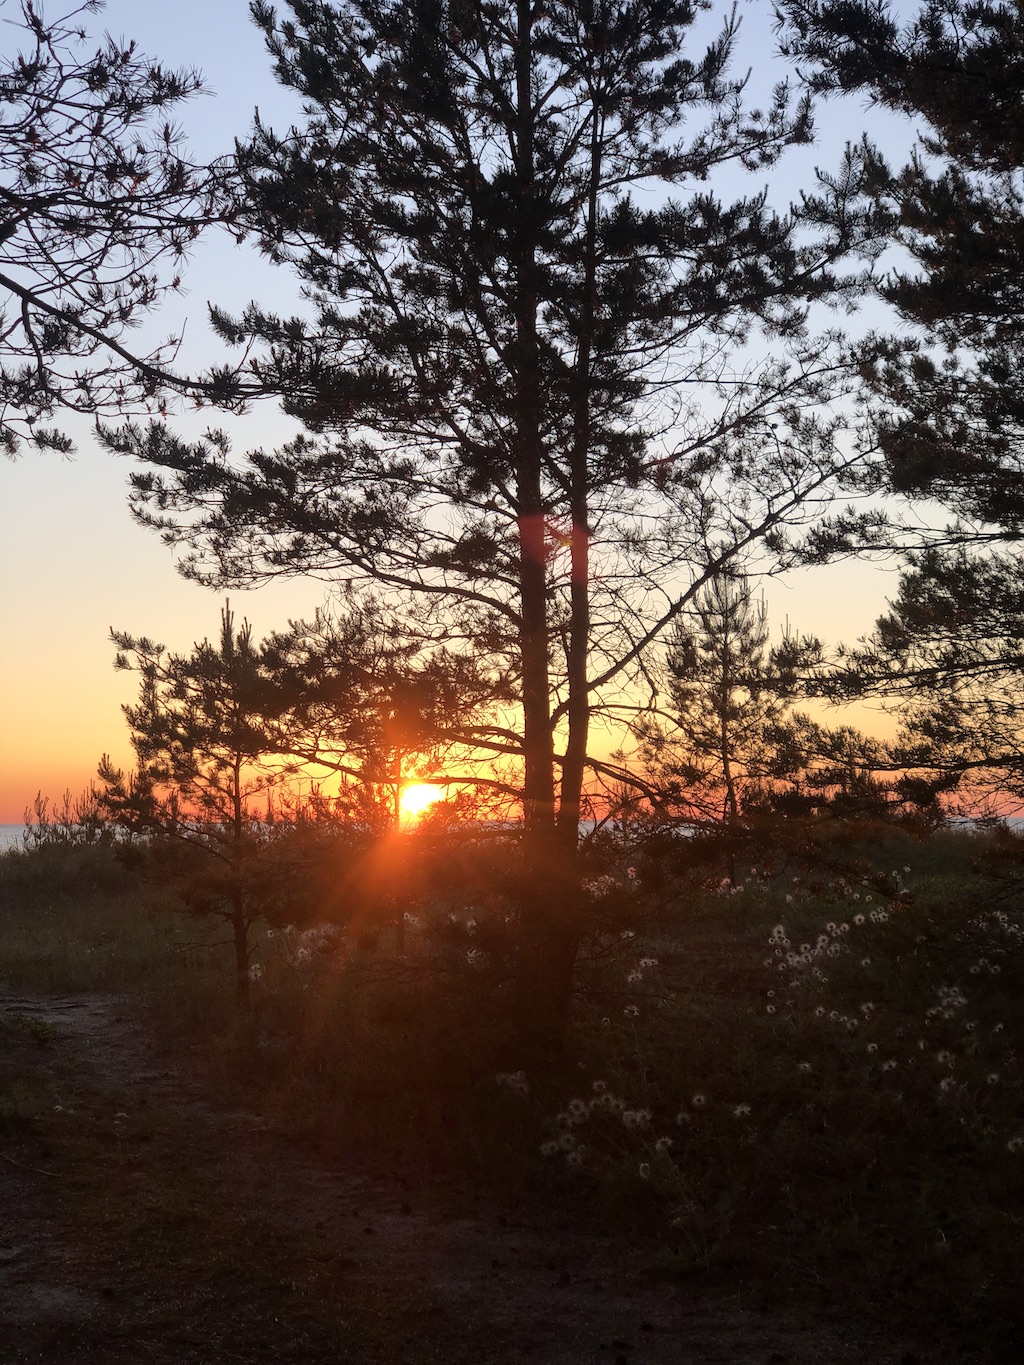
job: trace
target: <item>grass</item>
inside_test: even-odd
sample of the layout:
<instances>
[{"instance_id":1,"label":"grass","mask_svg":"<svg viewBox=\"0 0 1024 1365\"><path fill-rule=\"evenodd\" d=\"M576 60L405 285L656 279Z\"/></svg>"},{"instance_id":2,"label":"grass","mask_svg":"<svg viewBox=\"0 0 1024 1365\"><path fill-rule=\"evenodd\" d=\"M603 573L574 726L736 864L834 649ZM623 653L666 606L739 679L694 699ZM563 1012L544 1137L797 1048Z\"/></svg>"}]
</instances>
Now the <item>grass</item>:
<instances>
[{"instance_id":1,"label":"grass","mask_svg":"<svg viewBox=\"0 0 1024 1365\"><path fill-rule=\"evenodd\" d=\"M470 932L430 938L414 927L408 961L368 950L329 927L266 933L258 940L252 1018L240 1019L232 1005L229 961L165 896L136 883L100 850L48 850L0 861L0 981L38 990L138 992L169 1045L199 1057L219 1084L244 1087L285 1136L422 1180L442 1175L522 1198L543 1198L644 1242L660 1271L765 1285L774 1293L849 1302L920 1328L948 1353L1013 1359L1020 1327L1018 1271L1024 1228L1024 954L1015 842L996 836L937 835L924 840L890 832L844 850L844 870L810 871L796 859L777 858L768 872L745 867L736 882L681 871L635 897L636 924L594 940L580 962L578 1002L564 1058L532 1073L508 1050L501 980ZM33 1103L8 1089L15 1122Z\"/></svg>"},{"instance_id":2,"label":"grass","mask_svg":"<svg viewBox=\"0 0 1024 1365\"><path fill-rule=\"evenodd\" d=\"M0 855L0 983L11 989L28 989L57 994L96 991L117 993L153 989L174 982L185 983L201 975L207 964L219 968L219 955L205 927L173 911L177 904L169 891L143 885L135 875L120 866L106 846L45 845L31 853L9 852Z\"/></svg>"}]
</instances>

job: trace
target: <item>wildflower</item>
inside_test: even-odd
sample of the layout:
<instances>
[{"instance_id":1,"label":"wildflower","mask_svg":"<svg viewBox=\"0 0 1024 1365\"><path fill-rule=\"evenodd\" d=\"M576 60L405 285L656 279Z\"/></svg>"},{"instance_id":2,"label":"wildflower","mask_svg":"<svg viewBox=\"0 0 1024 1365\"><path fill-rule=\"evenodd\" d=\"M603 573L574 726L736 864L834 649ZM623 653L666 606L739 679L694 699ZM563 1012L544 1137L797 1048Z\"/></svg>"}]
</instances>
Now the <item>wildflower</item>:
<instances>
[{"instance_id":1,"label":"wildflower","mask_svg":"<svg viewBox=\"0 0 1024 1365\"><path fill-rule=\"evenodd\" d=\"M474 948L467 950L466 959L468 965L474 965L483 955L481 950Z\"/></svg>"},{"instance_id":2,"label":"wildflower","mask_svg":"<svg viewBox=\"0 0 1024 1365\"><path fill-rule=\"evenodd\" d=\"M877 1043L869 1043L866 1050L870 1054L877 1052L878 1048Z\"/></svg>"},{"instance_id":3,"label":"wildflower","mask_svg":"<svg viewBox=\"0 0 1024 1365\"><path fill-rule=\"evenodd\" d=\"M853 921L854 925L859 926L863 925L865 922L865 917L862 913L858 913L853 917Z\"/></svg>"},{"instance_id":4,"label":"wildflower","mask_svg":"<svg viewBox=\"0 0 1024 1365\"><path fill-rule=\"evenodd\" d=\"M733 1115L738 1118L748 1116L751 1112L751 1107L749 1104L741 1103L733 1106Z\"/></svg>"},{"instance_id":5,"label":"wildflower","mask_svg":"<svg viewBox=\"0 0 1024 1365\"><path fill-rule=\"evenodd\" d=\"M804 1061L797 1064L797 1071L804 1074L810 1074L813 1069L811 1063Z\"/></svg>"},{"instance_id":6,"label":"wildflower","mask_svg":"<svg viewBox=\"0 0 1024 1365\"><path fill-rule=\"evenodd\" d=\"M582 1147L577 1147L566 1154L566 1161L569 1166L578 1167L583 1164L584 1150Z\"/></svg>"},{"instance_id":7,"label":"wildflower","mask_svg":"<svg viewBox=\"0 0 1024 1365\"><path fill-rule=\"evenodd\" d=\"M615 890L617 886L616 880L609 875L605 874L585 883L585 889L596 897L601 897L606 896Z\"/></svg>"},{"instance_id":8,"label":"wildflower","mask_svg":"<svg viewBox=\"0 0 1024 1365\"><path fill-rule=\"evenodd\" d=\"M639 1178L646 1180L650 1179L651 1171L650 1163L645 1162L640 1162L638 1169Z\"/></svg>"},{"instance_id":9,"label":"wildflower","mask_svg":"<svg viewBox=\"0 0 1024 1365\"><path fill-rule=\"evenodd\" d=\"M693 1115L684 1110L677 1113L675 1120L676 1126L686 1126L692 1124L693 1120Z\"/></svg>"},{"instance_id":10,"label":"wildflower","mask_svg":"<svg viewBox=\"0 0 1024 1365\"><path fill-rule=\"evenodd\" d=\"M639 1014L639 1007L635 1005L628 1005L623 1012L625 1017L630 1018L636 1018Z\"/></svg>"},{"instance_id":11,"label":"wildflower","mask_svg":"<svg viewBox=\"0 0 1024 1365\"><path fill-rule=\"evenodd\" d=\"M575 1098L569 1101L568 1110L568 1114L571 1121L577 1123L584 1121L588 1117L589 1111L589 1106L581 1099Z\"/></svg>"},{"instance_id":12,"label":"wildflower","mask_svg":"<svg viewBox=\"0 0 1024 1365\"><path fill-rule=\"evenodd\" d=\"M943 1093L948 1093L955 1085L955 1080L951 1077L944 1077L939 1084L939 1090Z\"/></svg>"},{"instance_id":13,"label":"wildflower","mask_svg":"<svg viewBox=\"0 0 1024 1365\"><path fill-rule=\"evenodd\" d=\"M986 1077L986 1083L991 1086L999 1083L1000 1077L998 1073L989 1073Z\"/></svg>"},{"instance_id":14,"label":"wildflower","mask_svg":"<svg viewBox=\"0 0 1024 1365\"><path fill-rule=\"evenodd\" d=\"M594 1092L599 1094L604 1093L607 1089L607 1083L603 1080L595 1080L592 1084L592 1088Z\"/></svg>"},{"instance_id":15,"label":"wildflower","mask_svg":"<svg viewBox=\"0 0 1024 1365\"><path fill-rule=\"evenodd\" d=\"M512 1075L510 1085L513 1093L522 1096L529 1094L529 1086L525 1071L520 1070Z\"/></svg>"},{"instance_id":16,"label":"wildflower","mask_svg":"<svg viewBox=\"0 0 1024 1365\"><path fill-rule=\"evenodd\" d=\"M870 967L872 960L869 956L862 959L860 965L865 968Z\"/></svg>"},{"instance_id":17,"label":"wildflower","mask_svg":"<svg viewBox=\"0 0 1024 1365\"><path fill-rule=\"evenodd\" d=\"M938 990L939 1003L925 1012L927 1016L937 1015L944 1019L951 1019L957 1011L967 1004L967 998L957 986L942 986Z\"/></svg>"},{"instance_id":18,"label":"wildflower","mask_svg":"<svg viewBox=\"0 0 1024 1365\"><path fill-rule=\"evenodd\" d=\"M691 1103L694 1108L701 1108L705 1106L707 1102L706 1096L702 1093L698 1092L692 1096Z\"/></svg>"},{"instance_id":19,"label":"wildflower","mask_svg":"<svg viewBox=\"0 0 1024 1365\"><path fill-rule=\"evenodd\" d=\"M651 1110L645 1108L637 1110L627 1110L622 1115L622 1121L625 1127L630 1130L648 1127L652 1118Z\"/></svg>"},{"instance_id":20,"label":"wildflower","mask_svg":"<svg viewBox=\"0 0 1024 1365\"><path fill-rule=\"evenodd\" d=\"M521 1070L514 1073L500 1073L494 1078L497 1085L507 1088L513 1093L522 1097L529 1093L529 1086L527 1077L525 1072Z\"/></svg>"},{"instance_id":21,"label":"wildflower","mask_svg":"<svg viewBox=\"0 0 1024 1365\"><path fill-rule=\"evenodd\" d=\"M776 1006L769 1004L766 1008L766 1012L769 1014L774 1014L776 1011Z\"/></svg>"},{"instance_id":22,"label":"wildflower","mask_svg":"<svg viewBox=\"0 0 1024 1365\"><path fill-rule=\"evenodd\" d=\"M263 976L263 967L258 963L253 963L248 970L248 976L251 982L258 982Z\"/></svg>"},{"instance_id":23,"label":"wildflower","mask_svg":"<svg viewBox=\"0 0 1024 1365\"><path fill-rule=\"evenodd\" d=\"M652 957L645 957L640 959L638 964L639 968L643 970L653 968L659 966L659 959Z\"/></svg>"},{"instance_id":24,"label":"wildflower","mask_svg":"<svg viewBox=\"0 0 1024 1365\"><path fill-rule=\"evenodd\" d=\"M888 1059L882 1063L882 1071L885 1072L890 1071L896 1068L898 1064L896 1060L892 1059Z\"/></svg>"},{"instance_id":25,"label":"wildflower","mask_svg":"<svg viewBox=\"0 0 1024 1365\"><path fill-rule=\"evenodd\" d=\"M552 1141L547 1141L541 1144L540 1149L541 1154L545 1157L555 1155L559 1149L558 1144Z\"/></svg>"},{"instance_id":26,"label":"wildflower","mask_svg":"<svg viewBox=\"0 0 1024 1365\"><path fill-rule=\"evenodd\" d=\"M1015 1136L1006 1143L1006 1151L1013 1153L1024 1149L1024 1136Z\"/></svg>"},{"instance_id":27,"label":"wildflower","mask_svg":"<svg viewBox=\"0 0 1024 1365\"><path fill-rule=\"evenodd\" d=\"M663 1154L668 1152L673 1145L673 1139L667 1136L663 1136L656 1141L655 1146L656 1151Z\"/></svg>"}]
</instances>

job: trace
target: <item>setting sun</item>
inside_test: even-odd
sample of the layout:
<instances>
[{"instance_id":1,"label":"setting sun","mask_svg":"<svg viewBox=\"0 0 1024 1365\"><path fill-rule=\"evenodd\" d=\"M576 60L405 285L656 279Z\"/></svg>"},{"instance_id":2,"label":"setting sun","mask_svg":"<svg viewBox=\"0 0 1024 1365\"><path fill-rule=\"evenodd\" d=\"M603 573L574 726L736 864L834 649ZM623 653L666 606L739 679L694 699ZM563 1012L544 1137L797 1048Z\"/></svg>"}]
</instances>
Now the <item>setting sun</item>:
<instances>
[{"instance_id":1,"label":"setting sun","mask_svg":"<svg viewBox=\"0 0 1024 1365\"><path fill-rule=\"evenodd\" d=\"M442 785L427 783L411 783L402 790L400 801L401 815L404 823L413 823L431 806L445 797L445 789Z\"/></svg>"}]
</instances>

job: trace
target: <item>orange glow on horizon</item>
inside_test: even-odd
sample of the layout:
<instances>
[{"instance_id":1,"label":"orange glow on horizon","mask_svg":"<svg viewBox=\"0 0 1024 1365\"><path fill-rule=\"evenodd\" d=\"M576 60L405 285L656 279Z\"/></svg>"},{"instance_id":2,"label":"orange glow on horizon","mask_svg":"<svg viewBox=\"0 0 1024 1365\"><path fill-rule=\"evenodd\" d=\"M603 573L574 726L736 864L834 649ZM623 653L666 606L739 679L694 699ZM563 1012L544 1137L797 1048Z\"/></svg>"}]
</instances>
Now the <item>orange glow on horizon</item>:
<instances>
[{"instance_id":1,"label":"orange glow on horizon","mask_svg":"<svg viewBox=\"0 0 1024 1365\"><path fill-rule=\"evenodd\" d=\"M415 823L428 808L444 798L446 794L446 788L438 784L413 782L403 787L400 799L401 820L403 824Z\"/></svg>"}]
</instances>

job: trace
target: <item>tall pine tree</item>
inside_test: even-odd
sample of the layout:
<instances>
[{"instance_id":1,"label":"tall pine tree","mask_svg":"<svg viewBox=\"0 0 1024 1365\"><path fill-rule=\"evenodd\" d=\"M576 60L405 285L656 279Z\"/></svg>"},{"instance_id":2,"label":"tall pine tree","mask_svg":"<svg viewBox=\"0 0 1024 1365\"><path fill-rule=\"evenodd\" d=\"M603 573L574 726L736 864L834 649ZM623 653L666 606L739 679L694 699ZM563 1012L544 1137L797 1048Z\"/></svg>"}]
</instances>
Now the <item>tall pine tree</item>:
<instances>
[{"instance_id":1,"label":"tall pine tree","mask_svg":"<svg viewBox=\"0 0 1024 1365\"><path fill-rule=\"evenodd\" d=\"M222 398L231 386L226 376L191 380L175 372L176 342L150 349L133 344L130 332L167 292L179 289L184 259L203 226L230 216L219 168L190 160L171 117L176 107L203 88L196 71L168 69L141 53L134 42L109 37L89 46L82 16L103 6L88 2L61 18L47 19L37 0L22 0L19 19L4 18L4 50L0 58L0 451L13 456L25 441L37 448L72 449L68 431L51 424L69 411L90 414L156 410L168 389Z\"/></svg>"},{"instance_id":2,"label":"tall pine tree","mask_svg":"<svg viewBox=\"0 0 1024 1365\"><path fill-rule=\"evenodd\" d=\"M979 3L975 0L927 0L909 22L902 22L893 5L875 0L785 0L779 5L792 51L808 68L811 83L821 91L864 91L885 107L912 116L921 126L918 149L910 163L894 172L877 151L871 153L873 191L914 267L889 274L882 291L903 318L919 327L919 341L911 347L897 346L869 378L881 400L876 422L896 490L939 499L958 516L1018 532L1024 520L1024 343L1021 322L1024 311L1024 13L1019 3Z\"/></svg>"},{"instance_id":3,"label":"tall pine tree","mask_svg":"<svg viewBox=\"0 0 1024 1365\"><path fill-rule=\"evenodd\" d=\"M801 531L851 478L855 459L836 447L833 424L813 413L844 367L832 340L808 334L808 312L816 303L849 301L858 284L832 267L851 251L872 246L873 222L859 215L860 164L852 157L794 210L770 206L764 177L787 147L811 138L810 108L778 85L758 108L731 70L738 33L732 10L708 39L706 4L677 0L411 0L290 0L285 17L260 0L253 6L282 80L306 100L306 124L280 134L260 124L238 156L251 229L270 257L297 272L312 316L279 319L255 304L240 318L216 318L227 341L262 345L252 373L308 430L283 449L235 459L221 434L187 446L160 425L109 435L110 444L154 466L134 478L136 512L194 552L186 570L222 583L283 573L326 573L392 590L409 615L512 682L517 704L477 741L481 753L518 764L524 824L520 977L539 1036L556 1037L566 1016L583 893L575 857L594 714L632 703L649 648L707 582L738 555L755 552L775 566L797 556ZM751 179L751 192L723 199L713 181L721 173Z\"/></svg>"},{"instance_id":4,"label":"tall pine tree","mask_svg":"<svg viewBox=\"0 0 1024 1365\"><path fill-rule=\"evenodd\" d=\"M786 0L781 6L792 47L823 91L867 91L878 103L917 119L922 128L917 154L898 172L872 153L874 190L913 266L890 274L882 292L916 332L911 343L892 344L888 360L868 372L875 426L894 489L936 500L953 513L956 523L910 560L897 597L863 648L848 653L834 685L846 691L897 696L907 704L906 758L940 769L987 771L992 780L1019 786L1018 709L1013 699L1021 686L1019 542L1024 525L1024 14L1021 4L928 0L907 23L889 3L868 0Z\"/></svg>"}]
</instances>

